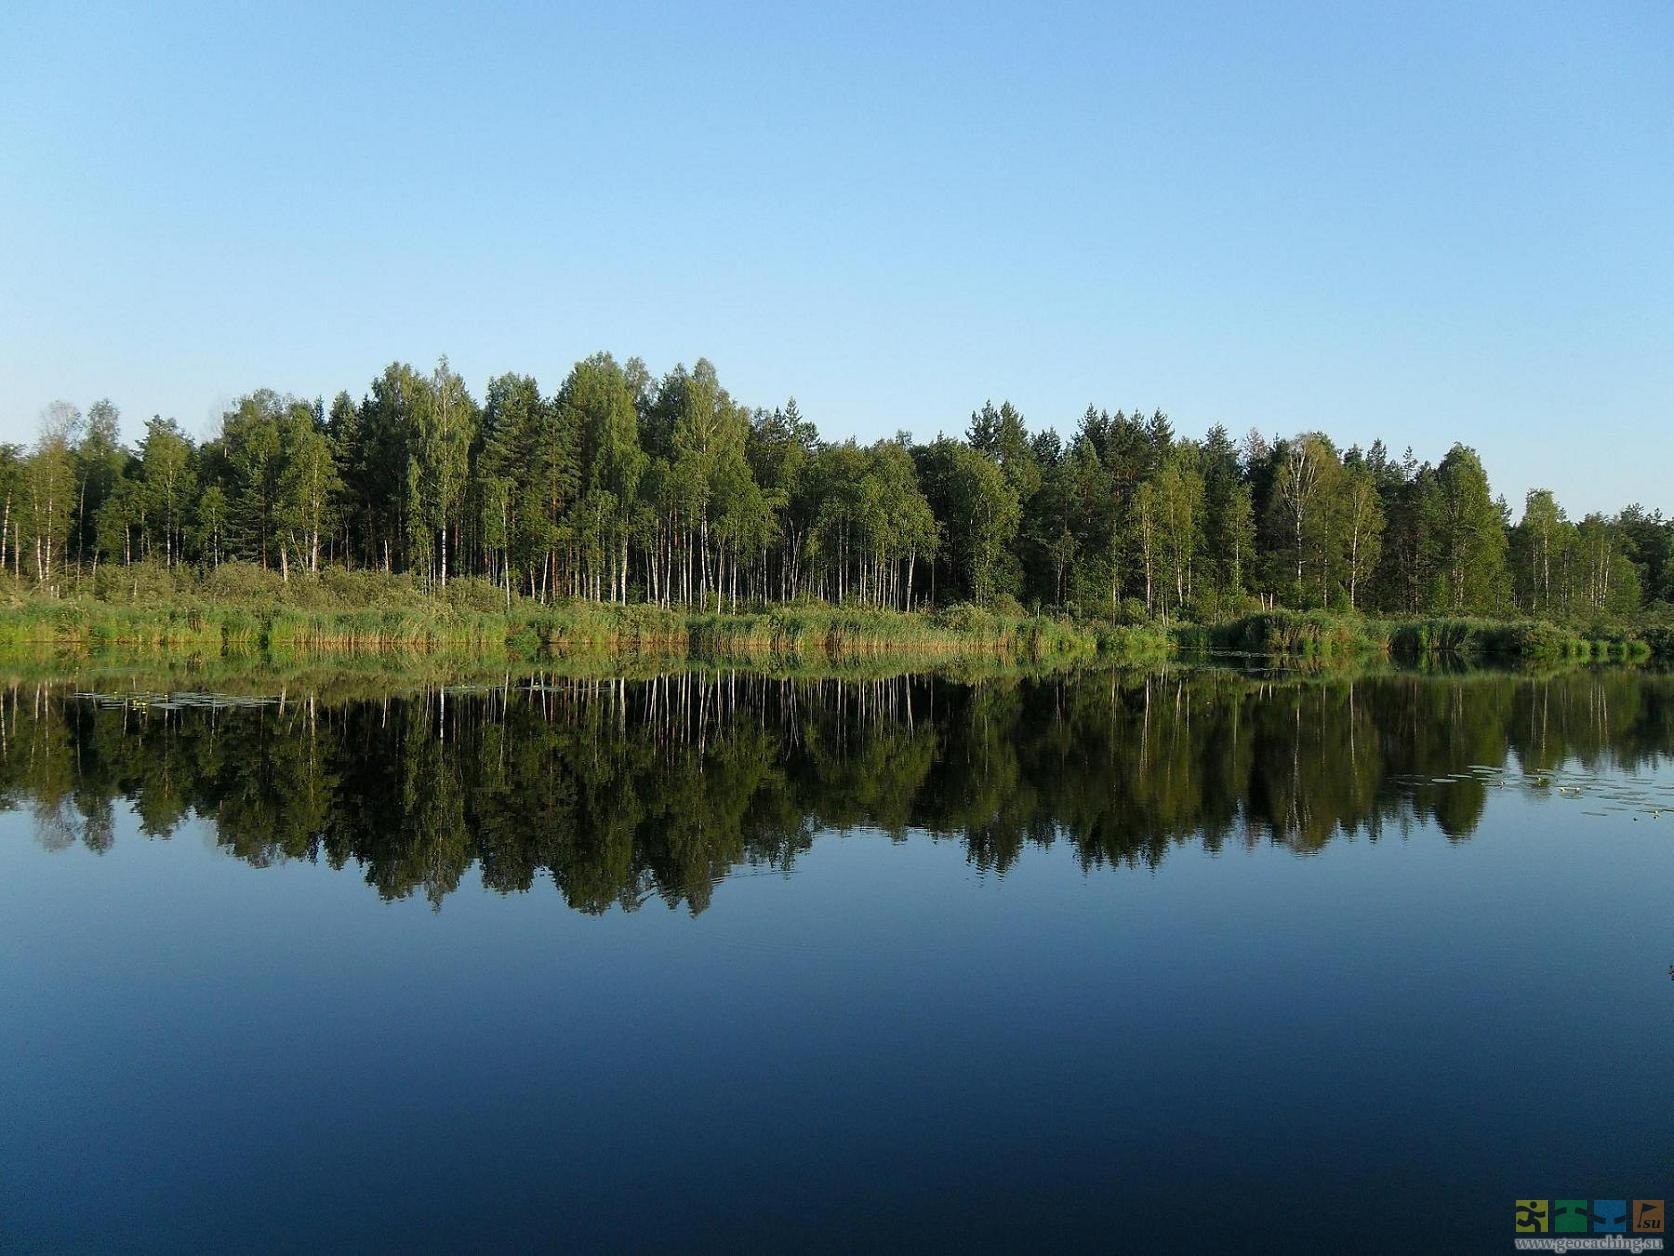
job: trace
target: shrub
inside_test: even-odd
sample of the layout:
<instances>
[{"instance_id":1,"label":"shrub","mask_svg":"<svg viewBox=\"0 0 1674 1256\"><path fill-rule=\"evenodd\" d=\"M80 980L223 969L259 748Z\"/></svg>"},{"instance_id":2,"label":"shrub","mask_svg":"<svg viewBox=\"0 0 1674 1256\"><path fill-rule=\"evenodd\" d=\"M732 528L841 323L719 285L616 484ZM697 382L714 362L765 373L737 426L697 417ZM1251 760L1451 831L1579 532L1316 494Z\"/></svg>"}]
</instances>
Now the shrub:
<instances>
[{"instance_id":1,"label":"shrub","mask_svg":"<svg viewBox=\"0 0 1674 1256\"><path fill-rule=\"evenodd\" d=\"M471 576L457 578L450 581L446 588L438 591L441 601L452 608L486 614L504 613L507 603L506 589L483 578Z\"/></svg>"},{"instance_id":2,"label":"shrub","mask_svg":"<svg viewBox=\"0 0 1674 1256\"><path fill-rule=\"evenodd\" d=\"M93 578L93 594L99 601L120 604L168 602L193 583L189 572L179 569L172 569L159 562L145 561L123 565L105 564L100 567Z\"/></svg>"},{"instance_id":3,"label":"shrub","mask_svg":"<svg viewBox=\"0 0 1674 1256\"><path fill-rule=\"evenodd\" d=\"M338 605L354 608L364 608L400 604L409 604L422 597L410 575L389 573L382 570L353 570L332 566L322 571L318 578L319 587Z\"/></svg>"},{"instance_id":4,"label":"shrub","mask_svg":"<svg viewBox=\"0 0 1674 1256\"><path fill-rule=\"evenodd\" d=\"M1210 637L1218 648L1261 654L1288 655L1306 658L1378 651L1386 646L1386 632L1382 625L1359 616L1319 610L1304 612L1273 610L1245 617L1212 630Z\"/></svg>"},{"instance_id":5,"label":"shrub","mask_svg":"<svg viewBox=\"0 0 1674 1256\"><path fill-rule=\"evenodd\" d=\"M228 561L213 568L203 576L201 588L204 595L212 599L245 602L277 599L284 590L280 573L246 561Z\"/></svg>"},{"instance_id":6,"label":"shrub","mask_svg":"<svg viewBox=\"0 0 1674 1256\"><path fill-rule=\"evenodd\" d=\"M1135 597L1130 597L1122 600L1115 616L1116 622L1120 624L1131 625L1137 625L1147 623L1150 617L1146 609L1143 599Z\"/></svg>"},{"instance_id":7,"label":"shrub","mask_svg":"<svg viewBox=\"0 0 1674 1256\"><path fill-rule=\"evenodd\" d=\"M1026 617L1028 613L1016 597L1009 593L1001 593L994 596L987 604L987 609L996 615L1014 619L1021 619Z\"/></svg>"}]
</instances>

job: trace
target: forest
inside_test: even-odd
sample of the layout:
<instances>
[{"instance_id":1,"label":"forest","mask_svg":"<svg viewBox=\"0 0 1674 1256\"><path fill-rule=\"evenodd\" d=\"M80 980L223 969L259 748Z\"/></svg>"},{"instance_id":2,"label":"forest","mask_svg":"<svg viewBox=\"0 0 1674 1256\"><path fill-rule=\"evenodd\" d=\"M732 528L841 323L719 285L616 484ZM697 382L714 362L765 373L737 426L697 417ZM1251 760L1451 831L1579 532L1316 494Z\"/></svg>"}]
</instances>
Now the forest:
<instances>
[{"instance_id":1,"label":"forest","mask_svg":"<svg viewBox=\"0 0 1674 1256\"><path fill-rule=\"evenodd\" d=\"M396 361L357 400L346 390L327 403L258 388L225 411L214 434L197 442L174 420L154 416L130 449L113 403L49 405L32 446L0 445L0 558L15 589L47 597L141 589L140 569L201 576L240 563L284 584L330 570L376 571L431 592L475 580L509 601L627 603L733 611L795 601L909 611L964 602L1109 620L1216 623L1269 608L1572 619L1624 616L1674 601L1674 522L1640 505L1572 520L1549 490L1531 491L1517 513L1493 488L1476 451L1457 443L1433 463L1376 443L1342 449L1324 432L1235 437L1222 425L1198 439L1178 435L1164 412L1087 407L1069 434L1030 424L1009 402L975 409L962 437L916 442L906 434L871 444L823 439L793 399L769 410L734 401L707 360L655 377L642 361L598 354L577 363L552 392L527 375L498 375L477 398L443 358L428 374Z\"/></svg>"}]
</instances>

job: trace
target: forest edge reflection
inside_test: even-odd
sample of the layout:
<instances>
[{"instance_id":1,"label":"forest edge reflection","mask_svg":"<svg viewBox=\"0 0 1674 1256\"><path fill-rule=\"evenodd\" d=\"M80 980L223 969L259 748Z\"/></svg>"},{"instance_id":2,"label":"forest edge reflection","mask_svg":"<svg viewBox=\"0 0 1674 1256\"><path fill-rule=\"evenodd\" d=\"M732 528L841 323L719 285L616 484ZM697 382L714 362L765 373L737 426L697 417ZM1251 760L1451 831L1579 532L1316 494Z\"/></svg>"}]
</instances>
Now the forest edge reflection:
<instances>
[{"instance_id":1,"label":"forest edge reflection","mask_svg":"<svg viewBox=\"0 0 1674 1256\"><path fill-rule=\"evenodd\" d=\"M1543 789L1543 775L1566 766L1633 773L1657 766L1674 746L1674 679L1626 670L1581 670L1540 678L1481 673L1301 678L1200 669L951 679L930 674L874 679L773 677L740 671L670 672L647 679L527 677L500 685L324 701L313 689L269 702L83 694L67 683L16 684L0 692L0 778L7 807L29 810L42 845L107 851L115 840L117 800L131 805L143 836L166 839L194 814L208 820L222 849L256 867L299 858L359 869L383 899L423 894L437 908L476 866L487 889L523 893L548 874L569 907L592 914L656 899L698 914L730 871L749 866L788 870L823 830L874 829L898 840L913 832L960 841L976 868L1004 873L1029 849L1068 842L1082 867L1158 865L1176 845L1276 844L1309 855L1336 839L1434 826L1453 841L1472 834L1505 767Z\"/></svg>"}]
</instances>

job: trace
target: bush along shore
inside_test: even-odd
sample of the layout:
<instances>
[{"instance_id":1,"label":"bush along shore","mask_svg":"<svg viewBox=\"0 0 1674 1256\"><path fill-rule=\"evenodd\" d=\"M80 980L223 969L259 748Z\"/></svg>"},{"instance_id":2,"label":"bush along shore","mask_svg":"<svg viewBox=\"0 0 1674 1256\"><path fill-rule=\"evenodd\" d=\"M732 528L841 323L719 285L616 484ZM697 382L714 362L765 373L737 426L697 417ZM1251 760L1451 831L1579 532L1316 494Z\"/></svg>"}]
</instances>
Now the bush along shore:
<instances>
[{"instance_id":1,"label":"bush along shore","mask_svg":"<svg viewBox=\"0 0 1674 1256\"><path fill-rule=\"evenodd\" d=\"M1265 611L1213 624L1144 620L1128 623L1026 611L1010 597L910 612L818 602L792 603L727 611L583 600L549 603L507 595L506 588L469 576L427 593L403 575L336 570L286 579L248 564L227 564L202 579L133 566L118 580L89 581L85 591L56 598L0 576L0 647L179 657L266 653L452 652L515 660L576 653L658 655L713 661L865 661L872 666L965 658L1048 664L1091 662L1149 663L1169 658L1237 655L1314 661L1455 659L1488 662L1674 661L1674 623L1650 618L1568 625L1533 619L1451 618L1403 619L1324 611Z\"/></svg>"},{"instance_id":2,"label":"bush along shore","mask_svg":"<svg viewBox=\"0 0 1674 1256\"><path fill-rule=\"evenodd\" d=\"M717 615L642 605L520 605L494 610L447 604L393 607L305 607L276 603L182 602L159 606L119 605L69 598L0 607L0 649L68 651L104 655L220 656L249 654L374 653L467 654L477 658L530 659L584 653L737 662L785 660L919 663L974 658L1045 664L1162 662L1174 657L1224 660L1230 656L1345 663L1373 657L1407 664L1442 658L1486 663L1674 661L1674 631L1664 625L1574 628L1536 621L1436 620L1401 622L1316 613L1267 613L1219 625L1109 625L1041 615L1013 615L968 605L918 612L791 606Z\"/></svg>"},{"instance_id":3,"label":"bush along shore","mask_svg":"<svg viewBox=\"0 0 1674 1256\"><path fill-rule=\"evenodd\" d=\"M1251 615L1221 625L1181 627L1176 632L1177 643L1187 652L1243 654L1314 660L1376 655L1407 663L1442 658L1487 662L1636 662L1654 660L1674 662L1674 624L1658 621L1566 625L1542 620L1441 617L1408 620L1370 617L1324 611L1298 612L1280 610Z\"/></svg>"},{"instance_id":4,"label":"bush along shore","mask_svg":"<svg viewBox=\"0 0 1674 1256\"><path fill-rule=\"evenodd\" d=\"M66 649L95 653L160 653L178 655L266 652L475 652L496 657L529 658L580 652L682 656L712 661L791 660L929 661L977 657L1044 663L1086 661L1141 662L1165 660L1174 648L1169 632L1159 627L1103 625L961 605L923 613L796 605L733 613L708 613L646 605L499 603L458 599L391 605L305 605L268 601L183 600L158 604L113 604L90 599L31 600L0 608L0 647Z\"/></svg>"}]
</instances>

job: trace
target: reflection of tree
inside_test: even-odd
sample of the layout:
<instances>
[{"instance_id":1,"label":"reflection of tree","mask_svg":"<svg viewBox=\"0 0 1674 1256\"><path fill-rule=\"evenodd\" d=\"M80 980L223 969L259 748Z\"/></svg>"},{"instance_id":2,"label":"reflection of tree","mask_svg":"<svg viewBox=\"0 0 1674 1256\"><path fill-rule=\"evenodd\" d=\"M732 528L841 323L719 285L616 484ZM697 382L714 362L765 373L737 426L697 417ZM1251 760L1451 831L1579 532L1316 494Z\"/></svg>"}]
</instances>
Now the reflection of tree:
<instances>
[{"instance_id":1,"label":"reflection of tree","mask_svg":"<svg viewBox=\"0 0 1674 1256\"><path fill-rule=\"evenodd\" d=\"M1634 770L1674 749L1674 681L1628 672L1573 672L1537 679L1477 674L1272 682L1225 671L1125 675L1087 672L1049 679L788 680L728 673L679 673L642 681L566 680L466 693L437 691L326 706L311 699L233 708L100 704L48 686L0 690L0 788L5 806L29 808L44 845L109 848L116 798L131 804L144 834L166 837L192 811L212 819L223 848L257 867L297 857L358 866L381 896L444 900L475 865L489 889L524 892L546 875L571 907L594 913L655 898L697 913L708 905L716 883L740 864L788 869L821 828L872 826L896 837L913 828L961 839L976 866L1004 871L1028 848L1066 839L1084 864L1157 865L1177 843L1278 842L1306 854L1340 836L1428 822L1460 840L1480 823L1488 788L1477 778L1433 782L1485 763L1541 772L1562 764Z\"/></svg>"}]
</instances>

